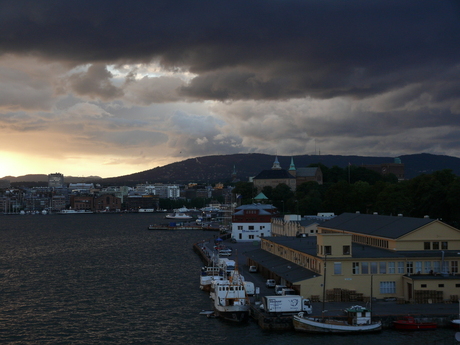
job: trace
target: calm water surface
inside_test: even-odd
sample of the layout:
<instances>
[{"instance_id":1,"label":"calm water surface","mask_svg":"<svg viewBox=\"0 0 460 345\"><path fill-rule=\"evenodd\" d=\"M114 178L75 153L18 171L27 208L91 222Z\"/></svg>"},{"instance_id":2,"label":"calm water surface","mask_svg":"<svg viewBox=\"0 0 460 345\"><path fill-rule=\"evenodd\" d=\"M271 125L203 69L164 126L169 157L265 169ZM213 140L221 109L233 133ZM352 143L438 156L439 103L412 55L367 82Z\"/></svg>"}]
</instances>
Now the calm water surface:
<instances>
[{"instance_id":1,"label":"calm water surface","mask_svg":"<svg viewBox=\"0 0 460 345\"><path fill-rule=\"evenodd\" d=\"M143 214L118 215L38 215L32 216L0 215L0 343L5 344L236 344L292 345L341 344L390 344L394 345L427 344L458 344L453 330L443 329L421 333L403 333L384 331L377 335L343 336L315 336L290 332L273 333L263 331L253 322L243 326L237 326L199 315L199 310L211 308L208 295L199 289L199 277L201 262L192 249L193 242L213 237L214 232L191 231L147 231L149 223L157 223L161 215Z\"/></svg>"}]
</instances>

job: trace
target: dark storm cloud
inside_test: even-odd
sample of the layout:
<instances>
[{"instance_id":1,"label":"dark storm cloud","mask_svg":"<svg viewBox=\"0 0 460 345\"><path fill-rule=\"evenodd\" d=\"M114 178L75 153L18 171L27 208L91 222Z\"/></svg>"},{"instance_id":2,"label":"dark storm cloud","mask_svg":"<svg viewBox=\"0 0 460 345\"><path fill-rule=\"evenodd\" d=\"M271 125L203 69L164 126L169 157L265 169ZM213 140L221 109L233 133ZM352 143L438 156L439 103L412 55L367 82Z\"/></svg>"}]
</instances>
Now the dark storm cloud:
<instances>
[{"instance_id":1,"label":"dark storm cloud","mask_svg":"<svg viewBox=\"0 0 460 345\"><path fill-rule=\"evenodd\" d=\"M69 77L69 81L72 88L78 95L88 95L91 97L97 97L103 100L108 100L119 97L124 93L112 84L110 80L113 76L106 68L105 65L94 64L90 66L86 72L76 73Z\"/></svg>"},{"instance_id":2,"label":"dark storm cloud","mask_svg":"<svg viewBox=\"0 0 460 345\"><path fill-rule=\"evenodd\" d=\"M326 0L202 1L115 1L101 0L92 2L75 0L37 1L0 1L0 53L37 54L44 57L77 64L88 63L147 62L157 57L165 67L188 70L198 75L189 85L181 88L182 95L200 99L284 99L309 95L321 98L340 96L366 97L402 87L412 83L427 83L433 80L444 80L460 61L460 14L458 1L395 1L387 0L359 1ZM446 95L460 87L457 77L446 86ZM435 97L446 97L441 83ZM97 89L103 95L113 90Z\"/></svg>"}]
</instances>

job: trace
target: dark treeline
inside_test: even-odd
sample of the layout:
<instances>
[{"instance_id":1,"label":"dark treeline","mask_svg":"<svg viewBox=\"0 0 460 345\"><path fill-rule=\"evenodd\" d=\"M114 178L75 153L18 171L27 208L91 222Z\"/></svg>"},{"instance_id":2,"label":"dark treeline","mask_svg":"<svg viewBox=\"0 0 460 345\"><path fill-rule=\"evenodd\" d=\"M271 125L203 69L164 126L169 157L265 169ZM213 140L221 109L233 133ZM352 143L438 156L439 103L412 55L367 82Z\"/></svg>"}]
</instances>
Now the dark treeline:
<instances>
[{"instance_id":1,"label":"dark treeline","mask_svg":"<svg viewBox=\"0 0 460 345\"><path fill-rule=\"evenodd\" d=\"M428 216L434 219L438 219L456 227L460 227L460 178L449 169L438 171L431 174L422 174L410 180L398 182L396 176L391 174L384 176L367 168L353 166L342 168L336 166L329 168L323 165L311 165L320 167L323 173L323 185L313 182L306 182L299 186L294 193L287 185L281 184L275 187L264 187L262 191L272 204L278 208L282 213L295 213L303 215L314 215L320 212L333 212L338 215L344 212L377 213L383 215L396 215L400 214L410 217L421 217ZM257 192L251 183L245 182L239 182L234 190L235 194L241 194L243 203L252 203Z\"/></svg>"}]
</instances>

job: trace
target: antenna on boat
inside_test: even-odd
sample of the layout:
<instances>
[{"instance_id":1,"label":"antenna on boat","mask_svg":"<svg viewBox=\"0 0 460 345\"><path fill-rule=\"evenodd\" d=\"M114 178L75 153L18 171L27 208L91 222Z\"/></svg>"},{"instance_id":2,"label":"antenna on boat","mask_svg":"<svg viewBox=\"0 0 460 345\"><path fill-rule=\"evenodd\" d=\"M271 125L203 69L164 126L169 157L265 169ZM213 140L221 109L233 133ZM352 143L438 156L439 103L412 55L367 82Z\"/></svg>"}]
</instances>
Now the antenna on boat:
<instances>
[{"instance_id":1,"label":"antenna on boat","mask_svg":"<svg viewBox=\"0 0 460 345\"><path fill-rule=\"evenodd\" d=\"M323 290L322 307L322 313L324 318L325 305L326 287L326 270L327 254L325 254L324 259L324 268L323 272L324 276L323 281Z\"/></svg>"}]
</instances>

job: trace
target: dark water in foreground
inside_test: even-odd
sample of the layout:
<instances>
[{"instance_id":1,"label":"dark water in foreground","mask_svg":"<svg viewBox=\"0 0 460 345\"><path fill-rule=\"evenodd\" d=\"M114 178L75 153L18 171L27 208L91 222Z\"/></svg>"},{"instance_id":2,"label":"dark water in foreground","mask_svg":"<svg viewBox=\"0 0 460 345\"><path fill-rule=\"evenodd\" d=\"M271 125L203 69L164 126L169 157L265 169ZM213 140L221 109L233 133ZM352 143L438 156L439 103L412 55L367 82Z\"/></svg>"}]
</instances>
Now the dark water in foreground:
<instances>
[{"instance_id":1,"label":"dark water in foreground","mask_svg":"<svg viewBox=\"0 0 460 345\"><path fill-rule=\"evenodd\" d=\"M455 331L448 329L419 333L403 333L392 331L384 331L376 335L332 336L299 334L294 332L264 332L253 322L243 326L237 326L199 315L200 310L210 308L209 296L199 289L199 273L201 262L192 249L192 243L214 236L214 232L190 231L147 231L148 224L157 222L151 214L129 214L125 215L70 215L0 216L0 344L239 344L290 345L343 344L405 344L459 344L455 339Z\"/></svg>"}]
</instances>

